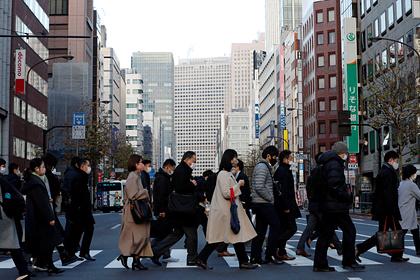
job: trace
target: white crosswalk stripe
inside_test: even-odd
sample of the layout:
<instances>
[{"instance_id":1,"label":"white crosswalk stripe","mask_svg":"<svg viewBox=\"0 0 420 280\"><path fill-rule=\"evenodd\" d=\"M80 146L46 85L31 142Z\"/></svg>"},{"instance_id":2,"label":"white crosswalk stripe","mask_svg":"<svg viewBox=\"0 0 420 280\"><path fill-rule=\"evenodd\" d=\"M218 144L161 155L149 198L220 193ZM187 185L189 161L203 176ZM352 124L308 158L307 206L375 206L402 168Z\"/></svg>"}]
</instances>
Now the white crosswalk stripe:
<instances>
[{"instance_id":1,"label":"white crosswalk stripe","mask_svg":"<svg viewBox=\"0 0 420 280\"><path fill-rule=\"evenodd\" d=\"M79 265L87 261L85 259L81 261L77 261L66 266L62 266L62 264L60 260L54 262L54 264L57 268L64 269L70 269L74 268ZM101 250L90 250L90 255L93 257L97 255L103 251ZM79 253L78 251L76 255L80 254Z\"/></svg>"},{"instance_id":2,"label":"white crosswalk stripe","mask_svg":"<svg viewBox=\"0 0 420 280\"><path fill-rule=\"evenodd\" d=\"M15 267L14 263L13 263L12 259L6 259L8 260L1 261L0 264L0 269L10 269Z\"/></svg>"}]
</instances>

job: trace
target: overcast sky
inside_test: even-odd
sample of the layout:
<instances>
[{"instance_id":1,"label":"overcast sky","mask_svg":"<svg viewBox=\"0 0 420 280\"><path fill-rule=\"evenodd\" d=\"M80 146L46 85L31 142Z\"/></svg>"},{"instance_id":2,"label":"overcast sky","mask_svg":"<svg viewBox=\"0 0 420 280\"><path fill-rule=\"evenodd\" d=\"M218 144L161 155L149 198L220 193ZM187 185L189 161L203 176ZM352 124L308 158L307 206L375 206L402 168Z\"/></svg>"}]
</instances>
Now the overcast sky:
<instances>
[{"instance_id":1,"label":"overcast sky","mask_svg":"<svg viewBox=\"0 0 420 280\"><path fill-rule=\"evenodd\" d=\"M95 0L95 6L99 11L102 24L106 24L107 32L107 46L114 48L121 63L122 68L130 67L130 58L133 51L166 51L173 52L175 60L179 58L198 57L229 56L231 43L250 42L258 37L258 32L264 32L264 0Z\"/></svg>"}]
</instances>

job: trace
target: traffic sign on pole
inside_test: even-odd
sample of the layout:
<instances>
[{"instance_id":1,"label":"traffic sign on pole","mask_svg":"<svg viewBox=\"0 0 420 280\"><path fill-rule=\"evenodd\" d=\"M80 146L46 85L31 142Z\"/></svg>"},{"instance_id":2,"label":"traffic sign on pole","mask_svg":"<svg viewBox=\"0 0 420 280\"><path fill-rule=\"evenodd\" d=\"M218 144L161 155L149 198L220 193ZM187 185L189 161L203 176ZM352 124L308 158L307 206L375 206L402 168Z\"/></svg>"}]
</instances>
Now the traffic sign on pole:
<instances>
[{"instance_id":1,"label":"traffic sign on pole","mask_svg":"<svg viewBox=\"0 0 420 280\"><path fill-rule=\"evenodd\" d=\"M85 130L85 126L72 126L72 139L77 140L84 140L85 138L86 131Z\"/></svg>"},{"instance_id":2,"label":"traffic sign on pole","mask_svg":"<svg viewBox=\"0 0 420 280\"><path fill-rule=\"evenodd\" d=\"M73 126L84 126L86 125L85 120L85 113L83 112L75 112L77 113L73 113Z\"/></svg>"}]
</instances>

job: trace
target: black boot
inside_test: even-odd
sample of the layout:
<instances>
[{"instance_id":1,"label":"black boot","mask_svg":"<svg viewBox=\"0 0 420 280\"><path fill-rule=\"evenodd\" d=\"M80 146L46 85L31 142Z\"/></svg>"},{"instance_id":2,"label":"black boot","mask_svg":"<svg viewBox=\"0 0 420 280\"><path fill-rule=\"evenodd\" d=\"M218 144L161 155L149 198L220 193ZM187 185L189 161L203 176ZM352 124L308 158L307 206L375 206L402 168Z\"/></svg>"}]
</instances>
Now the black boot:
<instances>
[{"instance_id":1,"label":"black boot","mask_svg":"<svg viewBox=\"0 0 420 280\"><path fill-rule=\"evenodd\" d=\"M146 268L141 262L140 259L133 259L132 270L148 270L147 266Z\"/></svg>"},{"instance_id":2,"label":"black boot","mask_svg":"<svg viewBox=\"0 0 420 280\"><path fill-rule=\"evenodd\" d=\"M123 266L124 267L127 269L129 269L127 262L128 262L128 257L121 255L117 258L118 262L119 260Z\"/></svg>"}]
</instances>

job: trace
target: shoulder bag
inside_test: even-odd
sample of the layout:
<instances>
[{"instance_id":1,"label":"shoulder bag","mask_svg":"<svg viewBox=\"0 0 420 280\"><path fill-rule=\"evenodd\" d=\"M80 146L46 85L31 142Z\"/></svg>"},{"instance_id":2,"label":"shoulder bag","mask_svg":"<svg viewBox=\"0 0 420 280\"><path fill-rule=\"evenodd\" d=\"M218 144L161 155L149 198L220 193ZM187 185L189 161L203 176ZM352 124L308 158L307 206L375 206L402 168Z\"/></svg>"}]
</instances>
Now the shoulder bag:
<instances>
[{"instance_id":1,"label":"shoulder bag","mask_svg":"<svg viewBox=\"0 0 420 280\"><path fill-rule=\"evenodd\" d=\"M240 223L238 215L238 211L237 209L238 207L235 200L234 190L232 186L230 189L230 200L231 204L230 209L231 216L230 221L230 225L231 229L234 234L238 234L240 231Z\"/></svg>"},{"instance_id":2,"label":"shoulder bag","mask_svg":"<svg viewBox=\"0 0 420 280\"><path fill-rule=\"evenodd\" d=\"M387 224L388 216L385 219L384 227L383 231L379 231L376 233L377 241L377 252L381 254L393 254L402 253L404 250L404 234L402 230L397 230L396 227L394 218L392 218L393 222L393 230L387 230Z\"/></svg>"},{"instance_id":3,"label":"shoulder bag","mask_svg":"<svg viewBox=\"0 0 420 280\"><path fill-rule=\"evenodd\" d=\"M129 200L130 205L130 209L133 219L136 224L141 224L149 222L152 220L152 211L149 199L142 199L140 200Z\"/></svg>"}]
</instances>

